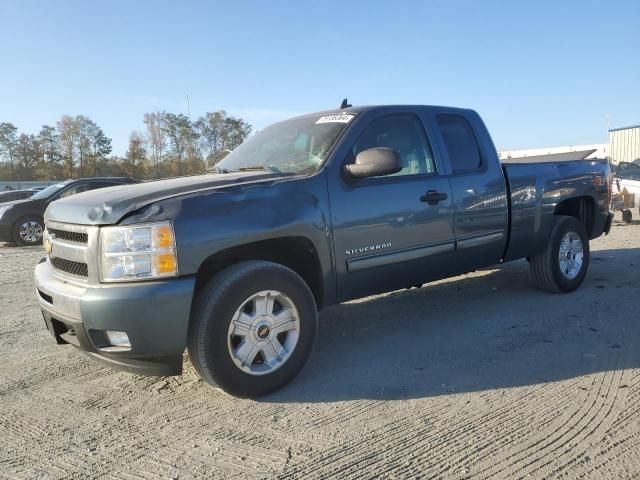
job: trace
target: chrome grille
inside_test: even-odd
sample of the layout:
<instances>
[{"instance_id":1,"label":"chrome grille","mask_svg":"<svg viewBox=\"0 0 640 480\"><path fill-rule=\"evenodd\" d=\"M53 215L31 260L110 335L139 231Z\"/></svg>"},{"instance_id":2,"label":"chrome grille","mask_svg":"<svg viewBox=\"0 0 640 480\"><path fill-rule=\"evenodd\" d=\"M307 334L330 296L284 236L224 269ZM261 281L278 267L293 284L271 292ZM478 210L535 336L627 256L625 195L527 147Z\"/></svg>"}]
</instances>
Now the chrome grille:
<instances>
[{"instance_id":1,"label":"chrome grille","mask_svg":"<svg viewBox=\"0 0 640 480\"><path fill-rule=\"evenodd\" d=\"M55 221L46 220L45 243L50 243L49 263L54 273L72 282L76 282L99 284L97 264L98 237L99 227L60 223Z\"/></svg>"},{"instance_id":2,"label":"chrome grille","mask_svg":"<svg viewBox=\"0 0 640 480\"><path fill-rule=\"evenodd\" d=\"M64 272L72 275L84 277L88 277L88 267L86 263L77 262L69 260L56 257L51 257L50 261L54 268Z\"/></svg>"},{"instance_id":3,"label":"chrome grille","mask_svg":"<svg viewBox=\"0 0 640 480\"><path fill-rule=\"evenodd\" d=\"M50 235L54 236L54 238L58 238L64 240L77 243L82 243L86 244L88 241L88 234L79 232L67 231L52 228L48 230Z\"/></svg>"}]
</instances>

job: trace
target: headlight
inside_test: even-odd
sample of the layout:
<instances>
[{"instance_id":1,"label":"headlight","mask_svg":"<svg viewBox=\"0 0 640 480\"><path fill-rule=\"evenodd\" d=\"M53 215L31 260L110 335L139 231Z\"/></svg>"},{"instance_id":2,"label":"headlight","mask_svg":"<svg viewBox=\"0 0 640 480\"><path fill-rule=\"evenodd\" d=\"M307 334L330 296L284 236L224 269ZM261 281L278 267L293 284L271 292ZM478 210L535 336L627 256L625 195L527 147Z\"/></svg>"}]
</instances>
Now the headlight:
<instances>
[{"instance_id":1,"label":"headlight","mask_svg":"<svg viewBox=\"0 0 640 480\"><path fill-rule=\"evenodd\" d=\"M11 208L11 205L7 206L0 206L0 217L1 219L5 212Z\"/></svg>"},{"instance_id":2,"label":"headlight","mask_svg":"<svg viewBox=\"0 0 640 480\"><path fill-rule=\"evenodd\" d=\"M105 227L100 229L100 264L101 282L111 282L141 280L177 276L178 270L174 233L171 223L167 222L146 224L122 227Z\"/></svg>"}]
</instances>

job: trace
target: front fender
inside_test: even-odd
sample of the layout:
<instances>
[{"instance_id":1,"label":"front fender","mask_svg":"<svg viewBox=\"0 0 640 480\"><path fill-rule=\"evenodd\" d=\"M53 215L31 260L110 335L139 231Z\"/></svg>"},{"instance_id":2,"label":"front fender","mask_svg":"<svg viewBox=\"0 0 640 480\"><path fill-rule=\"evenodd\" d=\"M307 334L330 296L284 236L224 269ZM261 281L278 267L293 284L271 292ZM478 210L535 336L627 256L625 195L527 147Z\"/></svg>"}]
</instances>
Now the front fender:
<instances>
[{"instance_id":1,"label":"front fender","mask_svg":"<svg viewBox=\"0 0 640 480\"><path fill-rule=\"evenodd\" d=\"M317 252L327 301L331 302L335 291L335 281L332 263L332 253L327 192L325 174L322 172L311 177L295 177L268 184L261 184L220 189L203 194L178 197L158 202L126 218L123 224L129 224L167 219L173 221L175 231L180 275L195 275L205 260L219 252L246 244L285 237L303 237L310 241Z\"/></svg>"}]
</instances>

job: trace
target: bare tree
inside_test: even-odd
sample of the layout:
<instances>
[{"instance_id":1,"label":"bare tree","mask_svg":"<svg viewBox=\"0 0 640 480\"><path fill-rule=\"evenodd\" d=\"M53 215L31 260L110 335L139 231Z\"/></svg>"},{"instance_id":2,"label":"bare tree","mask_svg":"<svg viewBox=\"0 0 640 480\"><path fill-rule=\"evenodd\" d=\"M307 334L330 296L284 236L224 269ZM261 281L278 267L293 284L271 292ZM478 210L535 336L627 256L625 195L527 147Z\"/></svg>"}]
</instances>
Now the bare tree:
<instances>
[{"instance_id":1,"label":"bare tree","mask_svg":"<svg viewBox=\"0 0 640 480\"><path fill-rule=\"evenodd\" d=\"M106 156L110 154L112 150L111 139L106 136L101 128L96 126L92 133L91 140L92 151L91 156L93 168L93 174L94 176L98 175L98 164L105 162Z\"/></svg>"},{"instance_id":2,"label":"bare tree","mask_svg":"<svg viewBox=\"0 0 640 480\"><path fill-rule=\"evenodd\" d=\"M136 131L130 133L129 141L129 145L126 157L126 164L129 175L134 178L140 176L146 157L146 151L144 145L145 143L143 133Z\"/></svg>"},{"instance_id":3,"label":"bare tree","mask_svg":"<svg viewBox=\"0 0 640 480\"><path fill-rule=\"evenodd\" d=\"M58 146L59 137L56 133L55 128L47 125L43 125L38 135L42 157L43 167L43 179L47 180L50 175L50 170L58 161L60 157Z\"/></svg>"},{"instance_id":4,"label":"bare tree","mask_svg":"<svg viewBox=\"0 0 640 480\"><path fill-rule=\"evenodd\" d=\"M215 112L208 112L197 120L194 125L200 138L207 158L212 157L217 152L224 149L233 150L243 142L250 133L252 129L251 125L241 119L237 119L228 115L223 109Z\"/></svg>"},{"instance_id":5,"label":"bare tree","mask_svg":"<svg viewBox=\"0 0 640 480\"><path fill-rule=\"evenodd\" d=\"M40 147L37 139L34 135L23 133L19 135L15 151L16 164L19 180L27 180L32 176L39 158Z\"/></svg>"},{"instance_id":6,"label":"bare tree","mask_svg":"<svg viewBox=\"0 0 640 480\"><path fill-rule=\"evenodd\" d=\"M89 118L82 115L77 115L74 120L76 125L76 130L77 134L76 141L76 148L78 153L79 165L79 177L85 177L85 165L90 158L92 151L92 140L97 134L98 126Z\"/></svg>"},{"instance_id":7,"label":"bare tree","mask_svg":"<svg viewBox=\"0 0 640 480\"><path fill-rule=\"evenodd\" d=\"M239 146L246 138L250 133L252 129L251 125L243 120L232 117L228 117L224 119L223 128L223 148L233 150Z\"/></svg>"},{"instance_id":8,"label":"bare tree","mask_svg":"<svg viewBox=\"0 0 640 480\"><path fill-rule=\"evenodd\" d=\"M179 176L183 174L183 161L188 148L195 136L195 132L192 124L189 118L183 114L175 114L169 113L166 114L163 128L168 138L177 166L175 173Z\"/></svg>"},{"instance_id":9,"label":"bare tree","mask_svg":"<svg viewBox=\"0 0 640 480\"><path fill-rule=\"evenodd\" d=\"M229 116L223 109L215 112L208 112L193 123L187 116L160 111L144 114L145 132L136 131L130 141L126 158L111 155L112 151L111 140L99 126L87 116L81 115L71 116L65 115L53 126L43 125L37 135L19 132L15 126L8 122L0 123L0 179L30 179L41 178L46 180L100 174L124 174L126 167L138 177L153 178L165 176L203 173L205 169L205 160L221 150L236 148L251 133L251 126L243 120Z\"/></svg>"},{"instance_id":10,"label":"bare tree","mask_svg":"<svg viewBox=\"0 0 640 480\"><path fill-rule=\"evenodd\" d=\"M159 165L162 160L164 151L167 143L167 139L164 126L166 113L163 112L144 113L144 121L147 133L147 141L151 148L151 157L152 159L155 179L159 177Z\"/></svg>"},{"instance_id":11,"label":"bare tree","mask_svg":"<svg viewBox=\"0 0 640 480\"><path fill-rule=\"evenodd\" d=\"M17 129L13 124L6 122L0 124L0 153L2 153L4 157L9 159L12 180L15 180L15 152L18 144Z\"/></svg>"},{"instance_id":12,"label":"bare tree","mask_svg":"<svg viewBox=\"0 0 640 480\"><path fill-rule=\"evenodd\" d=\"M74 157L76 143L78 135L77 126L75 119L65 114L57 123L56 126L59 137L61 154L64 162L64 176L67 178L73 178L75 155Z\"/></svg>"},{"instance_id":13,"label":"bare tree","mask_svg":"<svg viewBox=\"0 0 640 480\"><path fill-rule=\"evenodd\" d=\"M222 149L223 124L227 114L223 109L215 112L208 112L203 116L199 117L195 123L196 129L200 137L207 156L211 155Z\"/></svg>"}]
</instances>

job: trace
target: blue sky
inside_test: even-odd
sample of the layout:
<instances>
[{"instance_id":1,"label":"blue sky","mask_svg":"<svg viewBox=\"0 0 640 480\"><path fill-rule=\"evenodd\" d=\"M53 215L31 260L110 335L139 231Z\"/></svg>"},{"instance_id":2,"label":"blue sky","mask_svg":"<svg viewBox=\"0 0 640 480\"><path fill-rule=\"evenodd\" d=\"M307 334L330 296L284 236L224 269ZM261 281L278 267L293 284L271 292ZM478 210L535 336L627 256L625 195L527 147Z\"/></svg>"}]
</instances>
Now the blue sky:
<instances>
[{"instance_id":1,"label":"blue sky","mask_svg":"<svg viewBox=\"0 0 640 480\"><path fill-rule=\"evenodd\" d=\"M222 108L249 121L257 128L295 114L338 106L345 95L354 104L403 103L441 104L474 108L483 116L499 148L520 148L606 142L607 113L612 127L640 124L640 0L616 1L368 1L278 2L274 1L182 2L148 1L60 1L0 0L0 121L12 121L23 131L37 133L42 123L53 124L63 114L85 114L98 123L113 140L115 153L123 155L130 130L143 129L142 113L159 109L187 113L186 94L190 95L191 117Z\"/></svg>"}]
</instances>

